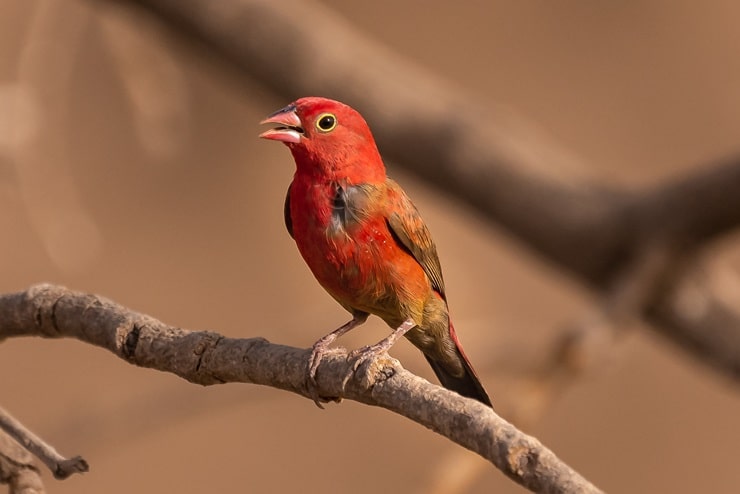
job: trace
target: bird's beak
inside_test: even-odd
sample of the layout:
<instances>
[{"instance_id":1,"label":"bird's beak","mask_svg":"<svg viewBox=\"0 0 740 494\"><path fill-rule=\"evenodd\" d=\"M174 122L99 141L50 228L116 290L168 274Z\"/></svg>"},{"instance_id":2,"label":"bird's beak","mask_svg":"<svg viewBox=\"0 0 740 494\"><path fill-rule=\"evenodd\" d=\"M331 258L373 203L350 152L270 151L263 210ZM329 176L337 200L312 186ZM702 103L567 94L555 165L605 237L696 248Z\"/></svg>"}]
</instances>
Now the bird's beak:
<instances>
[{"instance_id":1,"label":"bird's beak","mask_svg":"<svg viewBox=\"0 0 740 494\"><path fill-rule=\"evenodd\" d=\"M260 134L259 137L261 138L285 142L286 143L299 143L304 133L301 121L296 112L295 105L290 105L275 112L260 122L260 124L275 124L278 126Z\"/></svg>"}]
</instances>

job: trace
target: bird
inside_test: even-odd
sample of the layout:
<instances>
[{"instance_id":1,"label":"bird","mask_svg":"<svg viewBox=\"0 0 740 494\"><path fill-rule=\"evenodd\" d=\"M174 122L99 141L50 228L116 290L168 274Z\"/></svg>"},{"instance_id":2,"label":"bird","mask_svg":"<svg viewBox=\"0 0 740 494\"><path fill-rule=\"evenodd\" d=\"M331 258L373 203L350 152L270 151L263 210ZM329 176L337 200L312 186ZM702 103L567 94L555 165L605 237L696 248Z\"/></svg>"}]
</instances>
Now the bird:
<instances>
[{"instance_id":1,"label":"bird","mask_svg":"<svg viewBox=\"0 0 740 494\"><path fill-rule=\"evenodd\" d=\"M260 138L281 142L289 148L296 165L295 173L286 195L284 206L285 224L301 255L319 283L352 317L350 321L316 341L312 347L308 365L308 384L315 402L319 406L316 376L321 359L336 339L365 322L371 314L380 318L393 329L389 336L377 343L350 352L349 356L363 360L387 352L402 335L422 352L441 384L448 389L492 407L491 401L463 349L450 319L444 282L436 246L416 207L401 187L386 174L386 168L367 122L354 108L340 102L322 97L303 97L267 116L259 124L271 124L272 128L261 133Z\"/></svg>"}]
</instances>

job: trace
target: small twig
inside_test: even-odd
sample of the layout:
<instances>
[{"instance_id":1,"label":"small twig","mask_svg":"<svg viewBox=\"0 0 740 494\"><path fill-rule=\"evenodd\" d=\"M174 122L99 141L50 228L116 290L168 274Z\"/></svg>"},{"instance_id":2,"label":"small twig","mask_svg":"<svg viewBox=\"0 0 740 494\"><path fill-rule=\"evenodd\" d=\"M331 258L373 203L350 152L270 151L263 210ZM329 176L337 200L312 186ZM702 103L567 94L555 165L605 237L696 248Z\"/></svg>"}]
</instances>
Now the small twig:
<instances>
[{"instance_id":1,"label":"small twig","mask_svg":"<svg viewBox=\"0 0 740 494\"><path fill-rule=\"evenodd\" d=\"M16 441L0 428L0 484L5 484L9 486L9 494L45 494L45 490L39 470L35 464L32 455Z\"/></svg>"},{"instance_id":2,"label":"small twig","mask_svg":"<svg viewBox=\"0 0 740 494\"><path fill-rule=\"evenodd\" d=\"M693 355L736 381L740 380L740 314L736 307L731 306L715 294L701 262L701 257L697 256L700 260L692 260L676 266L664 282L664 288L656 292L647 314L648 320L652 322L660 321L664 324L655 324L654 328L660 333L669 336L671 341L691 350Z\"/></svg>"},{"instance_id":3,"label":"small twig","mask_svg":"<svg viewBox=\"0 0 740 494\"><path fill-rule=\"evenodd\" d=\"M78 456L68 459L59 454L53 447L29 430L15 418L10 415L7 411L0 407L0 428L43 462L49 469L57 479L64 479L75 473L83 473L89 471L89 465L82 457Z\"/></svg>"},{"instance_id":4,"label":"small twig","mask_svg":"<svg viewBox=\"0 0 740 494\"><path fill-rule=\"evenodd\" d=\"M136 313L102 297L74 292L62 287L38 284L27 291L0 296L0 339L16 336L71 337L107 349L131 364L173 373L191 382L206 385L234 382L261 384L293 392L308 398L312 396L306 386L307 350L272 344L261 338L243 339L227 338L212 332L195 332L169 326L148 316ZM481 455L518 483L536 492L561 493L600 491L534 438L524 434L484 405L437 386L403 369L397 361L385 356L363 364L345 386L344 381L354 364L343 350L328 354L320 364L317 375L319 396L345 398L394 411Z\"/></svg>"}]
</instances>

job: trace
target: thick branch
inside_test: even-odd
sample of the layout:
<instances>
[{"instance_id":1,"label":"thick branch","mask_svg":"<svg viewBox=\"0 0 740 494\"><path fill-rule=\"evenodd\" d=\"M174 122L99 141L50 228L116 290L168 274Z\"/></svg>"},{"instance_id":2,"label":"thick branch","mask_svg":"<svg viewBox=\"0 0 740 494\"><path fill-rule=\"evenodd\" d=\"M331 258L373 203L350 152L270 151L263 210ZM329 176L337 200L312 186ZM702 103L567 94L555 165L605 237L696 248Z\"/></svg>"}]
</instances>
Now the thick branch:
<instances>
[{"instance_id":1,"label":"thick branch","mask_svg":"<svg viewBox=\"0 0 740 494\"><path fill-rule=\"evenodd\" d=\"M130 363L175 374L191 382L206 385L230 382L261 384L286 390L311 398L306 386L307 350L272 344L261 338L233 339L210 332L195 332L169 326L148 316L136 313L102 297L73 292L59 286L37 285L26 291L0 296L0 340L15 336L70 337L105 348ZM550 493L595 492L599 490L561 461L537 440L524 434L483 405L432 384L406 371L394 359L384 358L364 364L344 385L345 377L350 375L353 362L348 362L344 351L339 351L322 360L318 373L319 392L322 396L341 397L388 409L419 423L486 458L512 479L533 491Z\"/></svg>"},{"instance_id":2,"label":"thick branch","mask_svg":"<svg viewBox=\"0 0 740 494\"><path fill-rule=\"evenodd\" d=\"M630 207L631 212L640 223L640 237L637 241L662 237L675 239L681 243L684 251L706 242L735 228L740 224L740 156L730 156L715 162L705 163L695 167L695 171L660 184L638 196Z\"/></svg>"}]
</instances>

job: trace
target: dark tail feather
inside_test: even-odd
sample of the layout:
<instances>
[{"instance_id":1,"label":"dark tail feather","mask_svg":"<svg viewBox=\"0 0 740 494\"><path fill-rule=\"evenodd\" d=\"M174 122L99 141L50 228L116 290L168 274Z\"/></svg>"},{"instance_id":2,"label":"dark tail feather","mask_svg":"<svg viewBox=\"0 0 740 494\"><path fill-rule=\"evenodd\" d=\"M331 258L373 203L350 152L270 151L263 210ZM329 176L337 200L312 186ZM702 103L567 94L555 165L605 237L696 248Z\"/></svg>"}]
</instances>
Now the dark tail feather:
<instances>
[{"instance_id":1,"label":"dark tail feather","mask_svg":"<svg viewBox=\"0 0 740 494\"><path fill-rule=\"evenodd\" d=\"M491 401L478 378L475 372L465 356L458 347L458 352L465 371L463 375L459 377L455 377L447 371L437 362L426 356L426 358L440 382L446 388L456 392L463 396L474 399L492 408L493 408Z\"/></svg>"}]
</instances>

